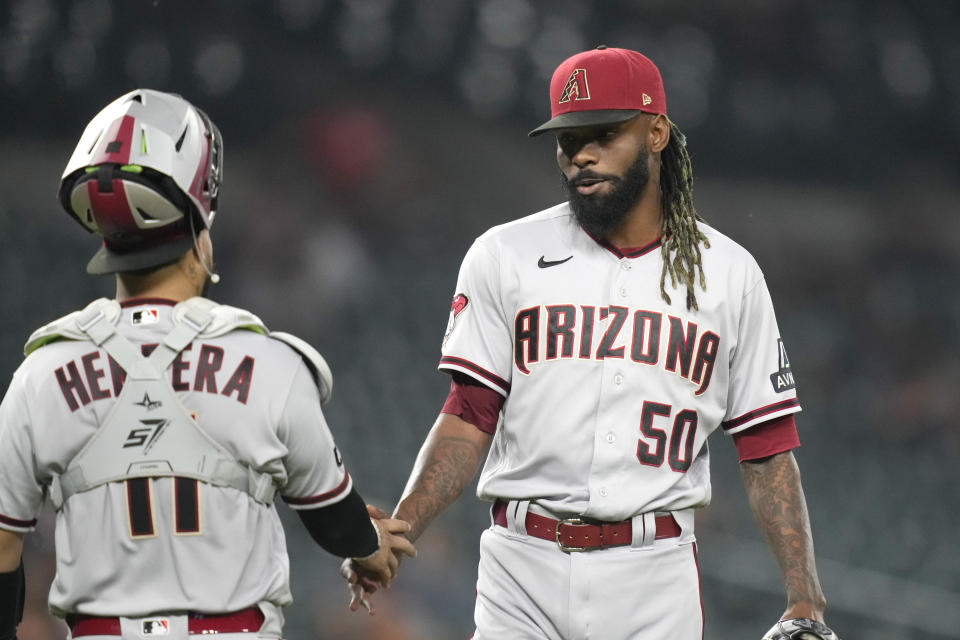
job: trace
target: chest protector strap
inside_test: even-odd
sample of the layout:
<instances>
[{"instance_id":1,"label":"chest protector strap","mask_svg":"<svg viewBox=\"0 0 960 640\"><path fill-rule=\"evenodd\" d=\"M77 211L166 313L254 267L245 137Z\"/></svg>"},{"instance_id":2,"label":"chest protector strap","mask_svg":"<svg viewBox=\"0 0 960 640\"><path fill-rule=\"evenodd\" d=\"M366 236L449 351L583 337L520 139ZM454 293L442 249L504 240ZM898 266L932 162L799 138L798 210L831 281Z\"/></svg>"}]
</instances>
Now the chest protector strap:
<instances>
[{"instance_id":1,"label":"chest protector strap","mask_svg":"<svg viewBox=\"0 0 960 640\"><path fill-rule=\"evenodd\" d=\"M258 502L270 505L277 490L271 476L257 471L240 462L200 427L195 416L188 412L163 374L178 354L214 321L214 316L203 307L191 306L175 321L173 328L148 357L141 355L140 349L116 331L115 323L100 306L92 305L77 316L75 327L112 357L128 373L121 393L98 429L59 477L55 477L50 490L50 499L58 510L73 495L107 483L140 477L183 477L195 479L219 487L231 487L247 493Z\"/></svg>"}]
</instances>

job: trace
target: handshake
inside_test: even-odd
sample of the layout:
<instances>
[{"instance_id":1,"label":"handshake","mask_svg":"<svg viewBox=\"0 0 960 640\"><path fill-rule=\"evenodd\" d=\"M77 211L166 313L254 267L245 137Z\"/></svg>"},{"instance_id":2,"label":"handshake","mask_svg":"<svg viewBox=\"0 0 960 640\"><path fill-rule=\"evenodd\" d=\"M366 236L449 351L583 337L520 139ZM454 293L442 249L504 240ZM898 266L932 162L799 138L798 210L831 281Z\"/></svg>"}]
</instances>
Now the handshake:
<instances>
[{"instance_id":1,"label":"handshake","mask_svg":"<svg viewBox=\"0 0 960 640\"><path fill-rule=\"evenodd\" d=\"M381 587L386 588L397 574L402 554L414 558L417 553L412 543L405 534L411 531L411 525L403 520L393 518L385 512L371 505L367 505L367 511L377 529L380 546L375 552L363 558L345 558L341 565L340 573L347 582L351 597L349 607L351 611L357 611L361 606L372 615L376 612L369 597Z\"/></svg>"}]
</instances>

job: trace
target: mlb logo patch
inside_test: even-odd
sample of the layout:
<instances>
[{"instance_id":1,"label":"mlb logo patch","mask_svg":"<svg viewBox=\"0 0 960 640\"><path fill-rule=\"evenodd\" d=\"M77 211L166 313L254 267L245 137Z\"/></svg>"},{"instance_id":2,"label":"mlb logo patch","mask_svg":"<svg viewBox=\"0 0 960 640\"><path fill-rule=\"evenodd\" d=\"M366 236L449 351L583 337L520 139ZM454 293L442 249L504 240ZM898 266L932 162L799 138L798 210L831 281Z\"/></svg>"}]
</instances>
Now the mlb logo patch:
<instances>
[{"instance_id":1,"label":"mlb logo patch","mask_svg":"<svg viewBox=\"0 0 960 640\"><path fill-rule=\"evenodd\" d=\"M165 618L153 618L149 619L143 619L141 622L141 636L149 637L156 636L165 636L169 635L169 620Z\"/></svg>"},{"instance_id":2,"label":"mlb logo patch","mask_svg":"<svg viewBox=\"0 0 960 640\"><path fill-rule=\"evenodd\" d=\"M159 319L159 309L155 308L146 308L133 311L131 319L131 323L134 325L144 325L156 323Z\"/></svg>"}]
</instances>

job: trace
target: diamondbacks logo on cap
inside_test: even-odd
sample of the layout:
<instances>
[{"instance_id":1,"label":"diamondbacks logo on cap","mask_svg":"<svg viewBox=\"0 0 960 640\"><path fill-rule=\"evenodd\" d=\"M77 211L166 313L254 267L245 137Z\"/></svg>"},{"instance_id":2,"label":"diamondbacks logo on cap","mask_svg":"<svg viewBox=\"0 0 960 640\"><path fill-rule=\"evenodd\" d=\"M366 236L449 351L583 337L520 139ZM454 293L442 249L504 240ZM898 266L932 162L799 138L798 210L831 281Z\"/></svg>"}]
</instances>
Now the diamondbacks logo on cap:
<instances>
[{"instance_id":1,"label":"diamondbacks logo on cap","mask_svg":"<svg viewBox=\"0 0 960 640\"><path fill-rule=\"evenodd\" d=\"M132 313L131 322L134 325L143 325L156 323L159 319L159 309L155 308L147 308L145 309L137 310Z\"/></svg>"},{"instance_id":2,"label":"diamondbacks logo on cap","mask_svg":"<svg viewBox=\"0 0 960 640\"><path fill-rule=\"evenodd\" d=\"M586 69L578 68L573 70L566 83L559 99L560 104L568 102L572 99L576 101L590 99L590 94L587 79Z\"/></svg>"},{"instance_id":3,"label":"diamondbacks logo on cap","mask_svg":"<svg viewBox=\"0 0 960 640\"><path fill-rule=\"evenodd\" d=\"M141 636L164 636L169 635L169 620L164 618L154 618L152 619L145 619L141 621Z\"/></svg>"}]
</instances>

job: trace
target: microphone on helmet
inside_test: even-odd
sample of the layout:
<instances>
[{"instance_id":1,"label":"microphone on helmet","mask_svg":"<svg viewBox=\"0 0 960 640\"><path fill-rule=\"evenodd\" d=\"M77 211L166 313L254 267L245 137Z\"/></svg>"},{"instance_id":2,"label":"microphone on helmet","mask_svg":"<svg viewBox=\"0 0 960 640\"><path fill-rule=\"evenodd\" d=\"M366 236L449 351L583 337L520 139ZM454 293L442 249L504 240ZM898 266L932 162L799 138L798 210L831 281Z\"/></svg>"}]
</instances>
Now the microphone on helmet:
<instances>
[{"instance_id":1,"label":"microphone on helmet","mask_svg":"<svg viewBox=\"0 0 960 640\"><path fill-rule=\"evenodd\" d=\"M199 247L197 237L197 233L194 227L193 217L191 215L190 220L191 233L193 240L194 248L198 257L198 260L208 276L211 283L214 284L218 284L221 279L218 273L211 270L206 264L202 257Z\"/></svg>"},{"instance_id":2,"label":"microphone on helmet","mask_svg":"<svg viewBox=\"0 0 960 640\"><path fill-rule=\"evenodd\" d=\"M218 284L221 279L218 273L214 272L205 264L203 260L200 260L201 265L208 276L211 283L214 284Z\"/></svg>"}]
</instances>

